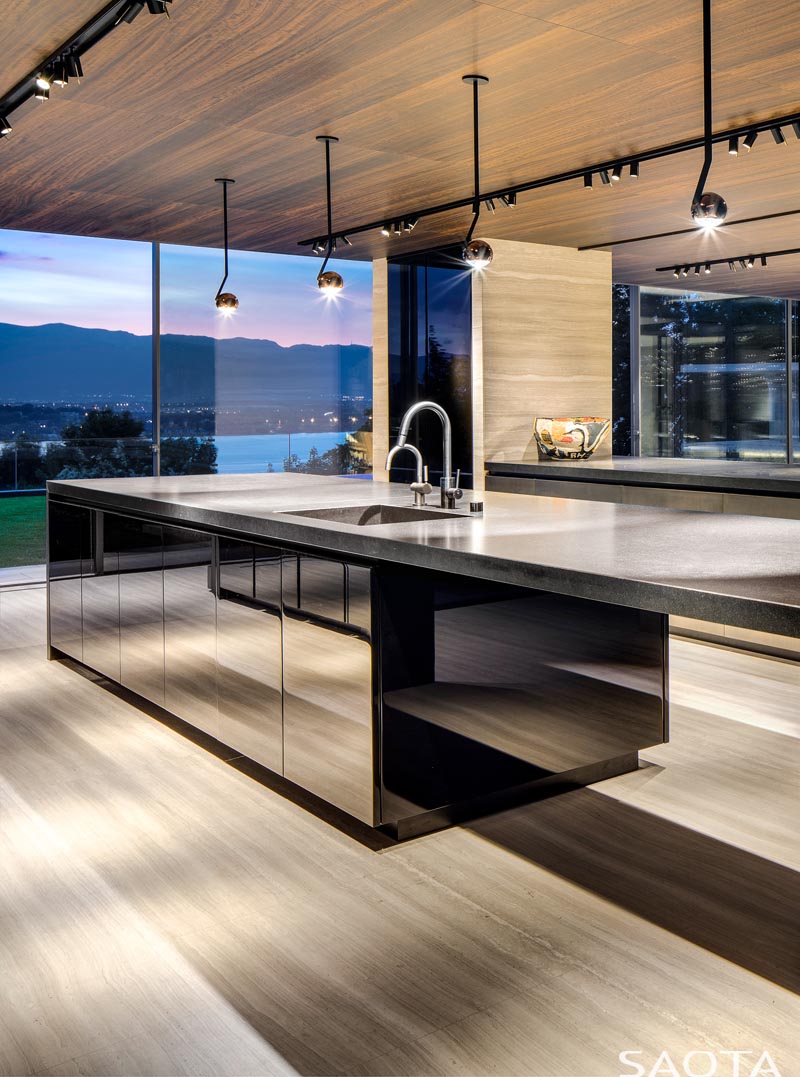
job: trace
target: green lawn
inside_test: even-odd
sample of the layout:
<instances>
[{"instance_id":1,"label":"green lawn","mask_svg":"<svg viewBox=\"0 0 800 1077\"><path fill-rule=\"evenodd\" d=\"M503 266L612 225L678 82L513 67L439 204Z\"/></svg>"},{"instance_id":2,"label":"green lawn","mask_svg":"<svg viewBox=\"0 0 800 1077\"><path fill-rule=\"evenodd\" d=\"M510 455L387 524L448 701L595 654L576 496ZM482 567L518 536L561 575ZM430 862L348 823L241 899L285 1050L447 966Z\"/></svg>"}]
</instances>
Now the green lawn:
<instances>
[{"instance_id":1,"label":"green lawn","mask_svg":"<svg viewBox=\"0 0 800 1077\"><path fill-rule=\"evenodd\" d=\"M0 497L0 568L5 567L38 564L45 563L45 511L46 499L42 493L26 496Z\"/></svg>"}]
</instances>

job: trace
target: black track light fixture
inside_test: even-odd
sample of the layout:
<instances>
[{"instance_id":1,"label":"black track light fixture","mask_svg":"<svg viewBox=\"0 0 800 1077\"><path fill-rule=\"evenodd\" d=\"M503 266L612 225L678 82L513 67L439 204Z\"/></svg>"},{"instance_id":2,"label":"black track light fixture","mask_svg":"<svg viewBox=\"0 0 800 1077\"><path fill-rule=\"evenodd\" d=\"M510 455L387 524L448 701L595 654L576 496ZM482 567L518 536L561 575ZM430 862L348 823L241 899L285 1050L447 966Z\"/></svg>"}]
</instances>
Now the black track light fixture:
<instances>
[{"instance_id":1,"label":"black track light fixture","mask_svg":"<svg viewBox=\"0 0 800 1077\"><path fill-rule=\"evenodd\" d=\"M496 208L495 203L493 198L489 197L489 198L484 199L484 203L488 211L492 213L496 213Z\"/></svg>"},{"instance_id":2,"label":"black track light fixture","mask_svg":"<svg viewBox=\"0 0 800 1077\"><path fill-rule=\"evenodd\" d=\"M692 200L691 215L696 224L705 229L717 228L727 216L728 208L725 199L720 195L712 191L706 191L705 186L713 159L712 63L712 45L711 0L703 0L703 60L704 112L704 160Z\"/></svg>"},{"instance_id":3,"label":"black track light fixture","mask_svg":"<svg viewBox=\"0 0 800 1077\"><path fill-rule=\"evenodd\" d=\"M603 185L609 185L611 182L611 180L608 169L602 169L599 173L601 180Z\"/></svg>"},{"instance_id":4,"label":"black track light fixture","mask_svg":"<svg viewBox=\"0 0 800 1077\"><path fill-rule=\"evenodd\" d=\"M791 124L794 133L797 138L800 139L800 121L795 120Z\"/></svg>"},{"instance_id":5,"label":"black track light fixture","mask_svg":"<svg viewBox=\"0 0 800 1077\"><path fill-rule=\"evenodd\" d=\"M50 96L50 90L49 86L41 85L37 82L34 92L34 98L39 101L48 101Z\"/></svg>"},{"instance_id":6,"label":"black track light fixture","mask_svg":"<svg viewBox=\"0 0 800 1077\"><path fill-rule=\"evenodd\" d=\"M732 260L728 260L728 267L730 271L736 272L737 268L736 263Z\"/></svg>"},{"instance_id":7,"label":"black track light fixture","mask_svg":"<svg viewBox=\"0 0 800 1077\"><path fill-rule=\"evenodd\" d=\"M593 190L593 176L591 172L585 172L583 178L583 190Z\"/></svg>"},{"instance_id":8,"label":"black track light fixture","mask_svg":"<svg viewBox=\"0 0 800 1077\"><path fill-rule=\"evenodd\" d=\"M752 149L758 137L758 131L752 130L747 133L743 139L743 144L749 152Z\"/></svg>"},{"instance_id":9,"label":"black track light fixture","mask_svg":"<svg viewBox=\"0 0 800 1077\"><path fill-rule=\"evenodd\" d=\"M472 239L480 216L481 203L480 194L480 158L479 135L479 86L488 84L488 77L480 74L469 74L461 77L464 83L472 86L473 146L473 219L466 235L462 249L462 259L471 269L479 271L487 267L493 259L493 251L488 241Z\"/></svg>"},{"instance_id":10,"label":"black track light fixture","mask_svg":"<svg viewBox=\"0 0 800 1077\"><path fill-rule=\"evenodd\" d=\"M143 10L145 6L145 0L133 0L122 13L117 21L117 25L123 22L127 24L131 24Z\"/></svg>"},{"instance_id":11,"label":"black track light fixture","mask_svg":"<svg viewBox=\"0 0 800 1077\"><path fill-rule=\"evenodd\" d=\"M0 135L5 136L13 132L13 127L9 119L4 116L0 116Z\"/></svg>"},{"instance_id":12,"label":"black track light fixture","mask_svg":"<svg viewBox=\"0 0 800 1077\"><path fill-rule=\"evenodd\" d=\"M413 216L406 219L404 227L404 231L408 234L411 234L417 226L419 219L417 216Z\"/></svg>"},{"instance_id":13,"label":"black track light fixture","mask_svg":"<svg viewBox=\"0 0 800 1077\"><path fill-rule=\"evenodd\" d=\"M500 199L504 206L508 208L515 208L517 204L517 193L513 191L500 195Z\"/></svg>"},{"instance_id":14,"label":"black track light fixture","mask_svg":"<svg viewBox=\"0 0 800 1077\"><path fill-rule=\"evenodd\" d=\"M223 220L224 242L224 276L215 297L215 306L226 316L232 315L239 305L239 299L232 293L223 291L228 277L229 265L228 220L228 185L236 181L228 178L218 178L214 181L223 185Z\"/></svg>"},{"instance_id":15,"label":"black track light fixture","mask_svg":"<svg viewBox=\"0 0 800 1077\"><path fill-rule=\"evenodd\" d=\"M734 156L738 156L739 152L739 141L738 136L731 136L729 140L728 147L728 151L729 155Z\"/></svg>"},{"instance_id":16,"label":"black track light fixture","mask_svg":"<svg viewBox=\"0 0 800 1077\"><path fill-rule=\"evenodd\" d=\"M760 263L762 268L766 268L767 266L767 255L763 254L760 257Z\"/></svg>"},{"instance_id":17,"label":"black track light fixture","mask_svg":"<svg viewBox=\"0 0 800 1077\"><path fill-rule=\"evenodd\" d=\"M325 145L326 204L327 208L327 226L326 249L325 257L317 277L317 286L327 299L337 296L344 286L343 276L334 271L326 271L326 267L331 254L335 248L335 240L332 229L332 198L331 175L331 145L340 141L336 136L328 135L318 135L316 141Z\"/></svg>"},{"instance_id":18,"label":"black track light fixture","mask_svg":"<svg viewBox=\"0 0 800 1077\"><path fill-rule=\"evenodd\" d=\"M702 264L704 274L710 274L713 267L727 265L729 271L736 273L739 269L746 270L755 268L757 264L762 268L767 268L769 259L790 256L800 256L800 248L790 248L775 251L771 251L734 258L726 257L715 260L711 259ZM657 267L656 272L671 272L675 275L686 276L690 267L686 266L683 267L673 265ZM697 274L697 265L694 270Z\"/></svg>"},{"instance_id":19,"label":"black track light fixture","mask_svg":"<svg viewBox=\"0 0 800 1077\"><path fill-rule=\"evenodd\" d=\"M380 230L380 234L386 237L391 237L391 225L389 221L383 224Z\"/></svg>"},{"instance_id":20,"label":"black track light fixture","mask_svg":"<svg viewBox=\"0 0 800 1077\"><path fill-rule=\"evenodd\" d=\"M80 80L84 75L81 59L76 52L72 52L66 57L65 62L68 75Z\"/></svg>"},{"instance_id":21,"label":"black track light fixture","mask_svg":"<svg viewBox=\"0 0 800 1077\"><path fill-rule=\"evenodd\" d=\"M704 273L707 275L711 274L711 266L710 262L706 262L704 268Z\"/></svg>"},{"instance_id":22,"label":"black track light fixture","mask_svg":"<svg viewBox=\"0 0 800 1077\"><path fill-rule=\"evenodd\" d=\"M170 16L169 7L171 0L146 0L148 9L151 14L158 15L163 15Z\"/></svg>"},{"instance_id":23,"label":"black track light fixture","mask_svg":"<svg viewBox=\"0 0 800 1077\"><path fill-rule=\"evenodd\" d=\"M53 84L61 87L66 86L69 80L69 74L67 68L66 62L63 58L59 58L55 63L53 67Z\"/></svg>"},{"instance_id":24,"label":"black track light fixture","mask_svg":"<svg viewBox=\"0 0 800 1077\"><path fill-rule=\"evenodd\" d=\"M747 259L747 268L752 269L755 265L755 255L750 255Z\"/></svg>"},{"instance_id":25,"label":"black track light fixture","mask_svg":"<svg viewBox=\"0 0 800 1077\"><path fill-rule=\"evenodd\" d=\"M611 179L615 182L619 182L622 176L622 164L618 163L613 166L611 174Z\"/></svg>"},{"instance_id":26,"label":"black track light fixture","mask_svg":"<svg viewBox=\"0 0 800 1077\"><path fill-rule=\"evenodd\" d=\"M782 145L786 143L786 139L781 128L778 126L770 128L773 139L777 145Z\"/></svg>"},{"instance_id":27,"label":"black track light fixture","mask_svg":"<svg viewBox=\"0 0 800 1077\"><path fill-rule=\"evenodd\" d=\"M352 243L346 235L339 236L339 240L346 246L351 247Z\"/></svg>"},{"instance_id":28,"label":"black track light fixture","mask_svg":"<svg viewBox=\"0 0 800 1077\"><path fill-rule=\"evenodd\" d=\"M634 179L638 179L640 176L640 162L637 160L633 160L635 161L630 162L629 168L629 172L630 178Z\"/></svg>"}]
</instances>

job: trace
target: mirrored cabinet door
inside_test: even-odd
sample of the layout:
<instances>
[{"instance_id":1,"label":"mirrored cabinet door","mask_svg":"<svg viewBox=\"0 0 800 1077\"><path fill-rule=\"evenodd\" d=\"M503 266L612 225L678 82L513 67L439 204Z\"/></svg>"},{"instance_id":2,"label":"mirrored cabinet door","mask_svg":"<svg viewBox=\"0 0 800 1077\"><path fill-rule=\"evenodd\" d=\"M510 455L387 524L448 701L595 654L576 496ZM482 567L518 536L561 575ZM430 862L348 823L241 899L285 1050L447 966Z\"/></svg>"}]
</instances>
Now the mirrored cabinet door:
<instances>
[{"instance_id":1,"label":"mirrored cabinet door","mask_svg":"<svg viewBox=\"0 0 800 1077\"><path fill-rule=\"evenodd\" d=\"M83 646L83 660L88 666L116 681L120 681L119 585L118 572L119 565L116 530L112 516L98 511L93 513L91 552L82 580ZM109 523L108 532L105 525L108 519Z\"/></svg>"},{"instance_id":2,"label":"mirrored cabinet door","mask_svg":"<svg viewBox=\"0 0 800 1077\"><path fill-rule=\"evenodd\" d=\"M217 628L217 654L220 740L279 774L283 771L282 691L282 636L280 604L280 551L221 537L219 541Z\"/></svg>"},{"instance_id":3,"label":"mirrored cabinet door","mask_svg":"<svg viewBox=\"0 0 800 1077\"><path fill-rule=\"evenodd\" d=\"M283 566L287 602L284 607L284 770L286 777L372 826L376 820L373 739L372 648L368 634L355 631L345 621L347 577L344 563L287 554ZM301 582L301 609L294 607L298 574ZM309 611L311 606L327 611L318 618ZM361 619L366 619L363 602L359 605ZM336 624L328 615L339 610Z\"/></svg>"},{"instance_id":4,"label":"mirrored cabinet door","mask_svg":"<svg viewBox=\"0 0 800 1077\"><path fill-rule=\"evenodd\" d=\"M115 526L119 563L121 681L127 687L159 705L164 705L164 607L163 584L163 540L161 524L117 516L112 526L107 516L106 529Z\"/></svg>"},{"instance_id":5,"label":"mirrored cabinet door","mask_svg":"<svg viewBox=\"0 0 800 1077\"><path fill-rule=\"evenodd\" d=\"M165 707L173 713L215 737L219 736L216 663L216 604L213 568L213 538L208 534L187 528L164 526L164 633L165 655Z\"/></svg>"},{"instance_id":6,"label":"mirrored cabinet door","mask_svg":"<svg viewBox=\"0 0 800 1077\"><path fill-rule=\"evenodd\" d=\"M86 508L64 504L48 499L48 594L49 640L51 646L78 660L83 660L82 619L82 592L81 581L84 565L84 557L88 559L91 546L91 531L92 511Z\"/></svg>"}]
</instances>

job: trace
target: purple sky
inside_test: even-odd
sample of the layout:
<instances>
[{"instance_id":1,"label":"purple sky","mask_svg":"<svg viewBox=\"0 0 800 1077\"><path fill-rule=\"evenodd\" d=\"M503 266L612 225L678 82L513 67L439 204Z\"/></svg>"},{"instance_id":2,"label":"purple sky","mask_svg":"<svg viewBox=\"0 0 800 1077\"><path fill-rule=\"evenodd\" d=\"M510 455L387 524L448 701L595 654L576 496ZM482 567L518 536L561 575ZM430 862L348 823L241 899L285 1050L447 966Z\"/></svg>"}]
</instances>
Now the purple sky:
<instances>
[{"instance_id":1,"label":"purple sky","mask_svg":"<svg viewBox=\"0 0 800 1077\"><path fill-rule=\"evenodd\" d=\"M232 336L272 339L285 346L300 343L371 343L371 262L331 262L329 267L337 269L345 278L345 288L336 300L325 300L314 283L320 260L304 257L231 251L227 290L233 290L240 300L240 309L229 319L220 315L212 303L223 273L223 251L164 245L162 249L162 331L195 335ZM23 325L57 323L149 334L151 327L151 245L142 243L7 230L0 230L0 321Z\"/></svg>"}]
</instances>

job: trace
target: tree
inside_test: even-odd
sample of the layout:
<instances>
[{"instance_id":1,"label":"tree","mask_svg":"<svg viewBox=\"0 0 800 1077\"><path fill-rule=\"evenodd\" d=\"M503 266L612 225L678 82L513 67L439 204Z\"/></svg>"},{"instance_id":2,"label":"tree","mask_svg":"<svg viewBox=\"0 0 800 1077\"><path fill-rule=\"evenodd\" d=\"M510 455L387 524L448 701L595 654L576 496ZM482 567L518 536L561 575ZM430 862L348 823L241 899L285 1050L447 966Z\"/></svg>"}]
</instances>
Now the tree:
<instances>
[{"instance_id":1,"label":"tree","mask_svg":"<svg viewBox=\"0 0 800 1077\"><path fill-rule=\"evenodd\" d=\"M169 475L212 474L217 472L217 449L212 437L174 437L161 439L161 475Z\"/></svg>"},{"instance_id":2,"label":"tree","mask_svg":"<svg viewBox=\"0 0 800 1077\"><path fill-rule=\"evenodd\" d=\"M8 490L40 488L44 485L45 477L42 467L42 458L38 442L25 433L20 433L14 442L6 445L0 454L0 489Z\"/></svg>"}]
</instances>

